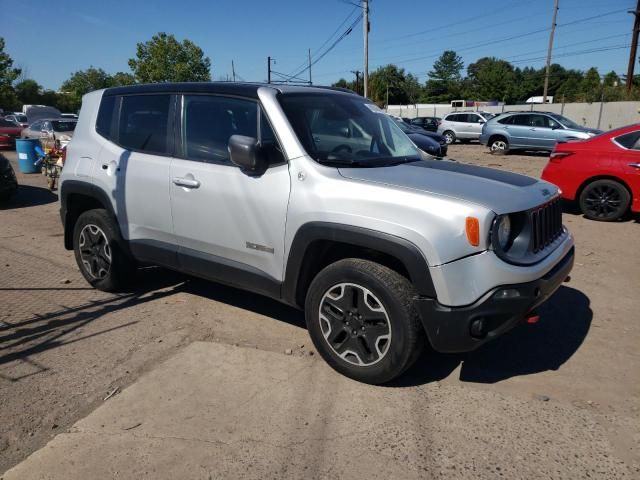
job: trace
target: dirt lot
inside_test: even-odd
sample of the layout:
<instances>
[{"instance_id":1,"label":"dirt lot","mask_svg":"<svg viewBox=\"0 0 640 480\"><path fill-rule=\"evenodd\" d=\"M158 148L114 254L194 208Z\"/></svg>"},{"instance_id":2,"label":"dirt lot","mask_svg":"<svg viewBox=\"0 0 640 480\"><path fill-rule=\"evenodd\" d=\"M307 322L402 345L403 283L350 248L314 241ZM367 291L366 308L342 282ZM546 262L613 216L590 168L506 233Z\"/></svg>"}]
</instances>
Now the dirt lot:
<instances>
[{"instance_id":1,"label":"dirt lot","mask_svg":"<svg viewBox=\"0 0 640 480\"><path fill-rule=\"evenodd\" d=\"M197 339L282 353L289 348L294 356L309 356L310 346L301 313L265 298L157 269L142 271L138 291L122 295L105 294L89 288L78 272L72 253L64 250L56 195L48 192L42 175L18 175L22 187L15 201L0 210L0 434L0 472L11 467L92 410L115 388L123 389L161 361ZM542 320L537 326L519 328L475 353L462 356L424 355L413 369L398 382L398 386L413 390L441 384L456 385L450 404L464 404L470 389L494 392L535 405L539 402L556 403L591 418L601 428L614 460L631 479L640 475L640 336L639 315L640 259L637 254L638 219L611 224L587 221L569 207L564 220L576 238L577 255L571 283L565 284L541 310ZM453 145L449 156L460 161L539 176L547 157L536 155L491 156L479 145ZM508 434L526 436L533 418L525 416ZM593 478L613 478L604 471L584 471ZM539 450L552 449L553 445L538 445ZM15 152L6 154L15 165ZM576 446L575 459L583 451ZM465 421L454 417L451 422Z\"/></svg>"}]
</instances>

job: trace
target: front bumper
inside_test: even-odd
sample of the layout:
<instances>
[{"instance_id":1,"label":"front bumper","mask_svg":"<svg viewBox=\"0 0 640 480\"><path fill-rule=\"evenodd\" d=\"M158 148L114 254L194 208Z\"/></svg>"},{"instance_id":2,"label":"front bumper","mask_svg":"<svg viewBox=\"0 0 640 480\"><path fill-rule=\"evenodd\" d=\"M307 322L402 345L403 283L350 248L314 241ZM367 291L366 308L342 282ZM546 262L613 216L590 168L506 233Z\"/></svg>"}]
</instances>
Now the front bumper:
<instances>
[{"instance_id":1,"label":"front bumper","mask_svg":"<svg viewBox=\"0 0 640 480\"><path fill-rule=\"evenodd\" d=\"M526 316L550 297L567 278L574 264L574 247L546 274L537 280L525 283L495 287L472 305L461 307L449 307L441 305L436 299L420 298L416 301L423 325L433 348L439 352L450 353L471 351L506 332L523 321ZM509 298L497 298L496 294L506 290L517 291L520 296Z\"/></svg>"}]
</instances>

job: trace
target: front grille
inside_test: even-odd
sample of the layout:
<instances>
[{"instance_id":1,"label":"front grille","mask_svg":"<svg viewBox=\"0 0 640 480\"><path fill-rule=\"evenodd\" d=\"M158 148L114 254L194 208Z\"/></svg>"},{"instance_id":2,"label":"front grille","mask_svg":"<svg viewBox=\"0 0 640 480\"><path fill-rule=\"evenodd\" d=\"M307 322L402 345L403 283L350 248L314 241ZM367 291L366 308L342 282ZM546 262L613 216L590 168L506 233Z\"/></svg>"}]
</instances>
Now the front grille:
<instances>
[{"instance_id":1,"label":"front grille","mask_svg":"<svg viewBox=\"0 0 640 480\"><path fill-rule=\"evenodd\" d=\"M532 211L530 215L532 232L532 248L534 253L541 251L549 245L561 235L563 231L562 220L562 213L560 199L558 198Z\"/></svg>"}]
</instances>

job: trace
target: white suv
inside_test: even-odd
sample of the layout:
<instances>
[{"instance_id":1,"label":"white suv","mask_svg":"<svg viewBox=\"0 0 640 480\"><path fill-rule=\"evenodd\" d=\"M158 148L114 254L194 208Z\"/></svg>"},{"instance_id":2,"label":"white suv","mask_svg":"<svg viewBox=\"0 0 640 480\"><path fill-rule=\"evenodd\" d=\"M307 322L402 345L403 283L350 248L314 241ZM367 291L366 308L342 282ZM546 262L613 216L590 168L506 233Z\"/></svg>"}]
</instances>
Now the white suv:
<instances>
[{"instance_id":1,"label":"white suv","mask_svg":"<svg viewBox=\"0 0 640 480\"><path fill-rule=\"evenodd\" d=\"M454 112L446 115L443 119L438 127L437 133L444 136L448 144L451 144L458 140L464 143L474 140L479 140L482 132L482 128L485 123L495 115L487 112Z\"/></svg>"},{"instance_id":2,"label":"white suv","mask_svg":"<svg viewBox=\"0 0 640 480\"><path fill-rule=\"evenodd\" d=\"M347 92L323 88L227 83L131 85L86 94L61 178L60 197L65 246L73 250L81 272L90 284L102 290L125 289L138 265L158 265L262 294L304 310L310 335L321 356L337 371L366 383L384 383L401 374L418 356L426 340L439 352L470 351L520 323L566 280L574 260L573 236L562 225L558 189L549 183L514 174L425 157L388 115L364 98Z\"/></svg>"}]
</instances>

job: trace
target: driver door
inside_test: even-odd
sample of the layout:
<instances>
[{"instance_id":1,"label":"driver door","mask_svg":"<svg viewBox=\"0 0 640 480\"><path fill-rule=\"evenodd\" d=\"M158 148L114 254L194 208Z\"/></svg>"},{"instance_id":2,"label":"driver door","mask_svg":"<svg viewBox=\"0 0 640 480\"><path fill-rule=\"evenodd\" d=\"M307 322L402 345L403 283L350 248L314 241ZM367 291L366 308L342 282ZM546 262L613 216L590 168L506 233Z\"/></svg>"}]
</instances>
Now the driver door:
<instances>
[{"instance_id":1,"label":"driver door","mask_svg":"<svg viewBox=\"0 0 640 480\"><path fill-rule=\"evenodd\" d=\"M172 161L170 174L171 206L174 232L179 244L178 256L181 269L193 274L267 294L273 294L272 288L283 279L285 223L290 190L290 181L288 165L267 119L255 100L211 95L183 95L179 126L178 153ZM258 138L261 146L268 153L269 167L260 177L247 175L231 162L227 146L232 135L241 135Z\"/></svg>"}]
</instances>

